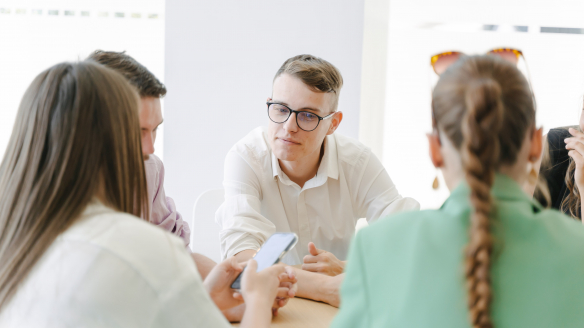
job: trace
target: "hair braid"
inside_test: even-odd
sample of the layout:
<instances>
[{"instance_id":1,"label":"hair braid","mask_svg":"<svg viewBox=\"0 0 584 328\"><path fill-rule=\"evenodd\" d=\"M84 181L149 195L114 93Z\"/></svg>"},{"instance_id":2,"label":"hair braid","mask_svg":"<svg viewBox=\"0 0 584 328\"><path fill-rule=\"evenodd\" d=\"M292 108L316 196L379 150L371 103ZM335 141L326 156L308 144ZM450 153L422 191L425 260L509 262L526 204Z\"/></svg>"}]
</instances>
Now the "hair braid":
<instances>
[{"instance_id":1,"label":"hair braid","mask_svg":"<svg viewBox=\"0 0 584 328\"><path fill-rule=\"evenodd\" d=\"M462 121L462 130L463 140L461 149L463 165L467 182L471 189L470 200L474 208L470 222L470 239L465 251L466 265L465 271L469 301L470 315L472 326L476 328L488 328L493 327L490 315L490 305L492 298L490 276L491 255L493 246L493 240L490 230L490 216L492 209L491 189L499 161L500 147L499 134L502 124L504 112L501 97L501 87L495 80L488 78L482 78L470 82L466 90L465 99L467 111Z\"/></svg>"}]
</instances>

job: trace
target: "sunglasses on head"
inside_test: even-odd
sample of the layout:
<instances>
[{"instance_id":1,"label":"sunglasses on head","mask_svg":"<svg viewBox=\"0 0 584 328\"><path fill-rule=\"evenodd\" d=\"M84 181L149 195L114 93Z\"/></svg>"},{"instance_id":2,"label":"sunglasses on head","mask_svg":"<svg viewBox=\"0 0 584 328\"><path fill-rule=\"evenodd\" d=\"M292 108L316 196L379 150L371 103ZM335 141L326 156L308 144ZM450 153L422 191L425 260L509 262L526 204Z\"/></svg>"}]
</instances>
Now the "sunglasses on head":
<instances>
[{"instance_id":1,"label":"sunglasses on head","mask_svg":"<svg viewBox=\"0 0 584 328\"><path fill-rule=\"evenodd\" d=\"M449 67L461 57L465 53L454 51L450 51L437 54L431 57L431 64L435 73L440 76ZM508 48L497 48L490 51L486 53L498 56L512 63L517 64L519 60L519 57L523 55L522 51L516 49Z\"/></svg>"}]
</instances>

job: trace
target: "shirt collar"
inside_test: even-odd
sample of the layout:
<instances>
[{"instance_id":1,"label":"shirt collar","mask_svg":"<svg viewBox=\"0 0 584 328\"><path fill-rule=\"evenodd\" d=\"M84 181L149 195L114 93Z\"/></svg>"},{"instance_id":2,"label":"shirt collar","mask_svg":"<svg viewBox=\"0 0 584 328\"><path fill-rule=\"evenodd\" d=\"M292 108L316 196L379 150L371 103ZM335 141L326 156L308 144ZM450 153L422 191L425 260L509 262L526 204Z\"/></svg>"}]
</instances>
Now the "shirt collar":
<instances>
[{"instance_id":1,"label":"shirt collar","mask_svg":"<svg viewBox=\"0 0 584 328\"><path fill-rule=\"evenodd\" d=\"M317 177L329 177L334 179L338 179L339 175L338 162L338 156L337 147L335 139L333 135L329 135L325 137L324 144L324 154L318 169L317 173ZM273 152L271 152L273 177L275 178L278 176L282 177L283 173L281 170L278 159L275 156Z\"/></svg>"},{"instance_id":2,"label":"shirt collar","mask_svg":"<svg viewBox=\"0 0 584 328\"><path fill-rule=\"evenodd\" d=\"M503 200L525 202L531 204L536 212L543 210L542 205L528 196L520 187L515 180L504 174L497 174L495 176L495 180L491 192L494 198ZM470 193L470 189L466 181L463 181L452 191L450 196L442 206L441 209L447 208L450 202L458 203L460 201L467 201Z\"/></svg>"}]
</instances>

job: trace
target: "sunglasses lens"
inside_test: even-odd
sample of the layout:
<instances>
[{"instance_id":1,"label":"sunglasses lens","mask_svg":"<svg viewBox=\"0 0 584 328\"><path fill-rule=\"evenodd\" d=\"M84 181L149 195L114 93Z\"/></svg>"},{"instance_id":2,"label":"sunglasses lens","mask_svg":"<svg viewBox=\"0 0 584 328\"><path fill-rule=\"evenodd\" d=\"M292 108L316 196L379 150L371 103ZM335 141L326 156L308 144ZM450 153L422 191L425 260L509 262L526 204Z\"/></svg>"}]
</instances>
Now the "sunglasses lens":
<instances>
[{"instance_id":1,"label":"sunglasses lens","mask_svg":"<svg viewBox=\"0 0 584 328\"><path fill-rule=\"evenodd\" d=\"M453 52L448 54L438 55L439 56L436 60L433 65L434 70L437 75L441 75L445 71L455 62L459 59L460 55L460 53Z\"/></svg>"},{"instance_id":2,"label":"sunglasses lens","mask_svg":"<svg viewBox=\"0 0 584 328\"><path fill-rule=\"evenodd\" d=\"M490 54L496 55L501 57L501 58L514 64L517 64L519 59L519 55L517 53L510 49L499 49L491 51L490 50Z\"/></svg>"}]
</instances>

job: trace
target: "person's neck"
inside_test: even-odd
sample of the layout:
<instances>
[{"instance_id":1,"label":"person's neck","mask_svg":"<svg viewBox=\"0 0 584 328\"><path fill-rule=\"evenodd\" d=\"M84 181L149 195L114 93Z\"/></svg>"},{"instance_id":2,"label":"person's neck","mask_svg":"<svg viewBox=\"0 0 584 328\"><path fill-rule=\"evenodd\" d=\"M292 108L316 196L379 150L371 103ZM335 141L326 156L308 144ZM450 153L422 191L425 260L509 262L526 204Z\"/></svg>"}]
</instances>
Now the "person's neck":
<instances>
[{"instance_id":1,"label":"person's neck","mask_svg":"<svg viewBox=\"0 0 584 328\"><path fill-rule=\"evenodd\" d=\"M317 174L321 160L323 156L324 152L324 142L319 151L309 155L302 159L297 161L286 161L278 159L279 164L281 169L288 177L292 181L297 184L302 188L307 181L311 179Z\"/></svg>"}]
</instances>

